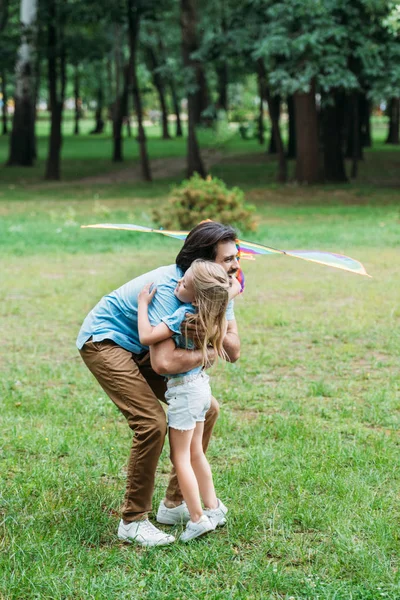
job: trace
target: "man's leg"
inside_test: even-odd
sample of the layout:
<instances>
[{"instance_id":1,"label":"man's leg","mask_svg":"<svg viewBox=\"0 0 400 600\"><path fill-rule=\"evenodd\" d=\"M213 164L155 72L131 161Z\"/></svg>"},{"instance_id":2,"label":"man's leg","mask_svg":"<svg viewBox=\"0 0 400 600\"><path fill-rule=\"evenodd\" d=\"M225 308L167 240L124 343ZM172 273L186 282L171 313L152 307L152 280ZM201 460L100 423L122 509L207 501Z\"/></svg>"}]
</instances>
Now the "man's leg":
<instances>
[{"instance_id":1,"label":"man's leg","mask_svg":"<svg viewBox=\"0 0 400 600\"><path fill-rule=\"evenodd\" d=\"M81 355L85 363L107 394L125 416L134 435L128 466L127 484L124 505L122 511L122 518L127 522L145 519L151 508L151 503L154 487L154 481L157 464L163 447L166 431L166 422L164 410L146 381L131 353L109 340L98 343L87 342L81 350Z\"/></svg>"},{"instance_id":2,"label":"man's leg","mask_svg":"<svg viewBox=\"0 0 400 600\"><path fill-rule=\"evenodd\" d=\"M206 419L204 424L203 441L203 447L205 453L209 444L213 429L219 414L219 404L213 396L211 399L211 405L206 414ZM182 503L183 497L179 487L177 476L174 468L172 468L169 483L166 492L164 503L167 508L172 508L177 506Z\"/></svg>"}]
</instances>

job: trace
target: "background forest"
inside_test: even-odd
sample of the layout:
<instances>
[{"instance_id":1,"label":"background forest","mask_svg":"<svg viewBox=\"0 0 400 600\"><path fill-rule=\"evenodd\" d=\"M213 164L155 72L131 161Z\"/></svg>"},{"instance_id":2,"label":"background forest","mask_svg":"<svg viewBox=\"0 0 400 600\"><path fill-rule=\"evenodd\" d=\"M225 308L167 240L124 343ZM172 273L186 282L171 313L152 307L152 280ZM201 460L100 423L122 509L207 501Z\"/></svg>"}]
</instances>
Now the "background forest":
<instances>
[{"instance_id":1,"label":"background forest","mask_svg":"<svg viewBox=\"0 0 400 600\"><path fill-rule=\"evenodd\" d=\"M3 135L11 130L7 165L31 166L37 158L37 136L41 122L50 119L45 178L57 180L61 177L63 119L74 119L73 134L79 136L83 118L94 112L90 134L94 136L112 130L112 160L119 163L124 157L124 130L137 139L143 180L151 181L152 176L145 123L160 123L162 140L182 136L187 126L187 173L205 175L206 168L198 142L196 128L214 128L222 138L237 130L244 139L255 136L268 152L277 156L277 180L284 183L288 177L288 159L295 159L294 177L297 182L344 182L357 176L359 160L363 158L363 149L371 145L371 115L387 115L386 142L399 144L400 50L399 38L400 12L398 3L387 0L287 0L277 1L259 0L203 2L197 6L195 0L121 1L115 3L48 0L2 0L0 7L0 63ZM346 172L345 158L352 160Z\"/></svg>"},{"instance_id":2,"label":"background forest","mask_svg":"<svg viewBox=\"0 0 400 600\"><path fill-rule=\"evenodd\" d=\"M400 598L399 471L400 392L399 223L400 154L399 135L400 69L400 3L386 0L120 0L0 0L0 282L0 600L371 600ZM363 262L372 279L283 256L258 257L255 261L242 261L247 287L234 306L243 350L236 364L218 364L211 372L213 391L222 407L208 455L219 495L229 508L228 526L192 544L150 549L125 545L116 536L131 434L123 418L84 367L74 344L84 317L102 296L142 273L174 261L181 243L163 236L80 228L93 223L134 223L150 227L177 216L180 198L210 199L204 208L190 204L183 217L207 218L220 199L234 202L235 218L242 237L278 248L323 250L349 255ZM170 465L167 441L157 471L154 508L163 496ZM182 527L171 529L178 539Z\"/></svg>"}]
</instances>

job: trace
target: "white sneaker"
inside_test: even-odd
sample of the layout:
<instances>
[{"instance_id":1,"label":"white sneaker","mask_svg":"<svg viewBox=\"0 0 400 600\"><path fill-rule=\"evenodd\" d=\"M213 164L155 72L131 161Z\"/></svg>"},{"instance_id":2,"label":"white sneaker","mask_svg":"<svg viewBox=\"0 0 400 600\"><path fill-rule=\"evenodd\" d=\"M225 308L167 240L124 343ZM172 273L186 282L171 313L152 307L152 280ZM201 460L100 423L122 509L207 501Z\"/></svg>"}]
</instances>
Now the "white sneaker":
<instances>
[{"instance_id":1,"label":"white sneaker","mask_svg":"<svg viewBox=\"0 0 400 600\"><path fill-rule=\"evenodd\" d=\"M186 526L186 528L180 537L180 541L187 542L214 530L215 528L208 517L204 513L198 522L194 523L190 519Z\"/></svg>"},{"instance_id":2,"label":"white sneaker","mask_svg":"<svg viewBox=\"0 0 400 600\"><path fill-rule=\"evenodd\" d=\"M118 538L128 542L136 542L143 546L158 546L167 545L173 543L175 540L174 536L167 534L154 526L148 519L139 521L135 521L125 525L122 519L121 519L118 530Z\"/></svg>"},{"instance_id":3,"label":"white sneaker","mask_svg":"<svg viewBox=\"0 0 400 600\"><path fill-rule=\"evenodd\" d=\"M218 507L215 509L208 509L204 510L204 514L209 518L214 527L214 528L224 526L226 523L226 516L228 509L218 498Z\"/></svg>"},{"instance_id":4,"label":"white sneaker","mask_svg":"<svg viewBox=\"0 0 400 600\"><path fill-rule=\"evenodd\" d=\"M172 508L167 508L163 501L161 501L158 510L156 518L157 522L163 524L169 525L184 524L188 522L190 518L190 515L185 502L184 501L176 507Z\"/></svg>"}]
</instances>

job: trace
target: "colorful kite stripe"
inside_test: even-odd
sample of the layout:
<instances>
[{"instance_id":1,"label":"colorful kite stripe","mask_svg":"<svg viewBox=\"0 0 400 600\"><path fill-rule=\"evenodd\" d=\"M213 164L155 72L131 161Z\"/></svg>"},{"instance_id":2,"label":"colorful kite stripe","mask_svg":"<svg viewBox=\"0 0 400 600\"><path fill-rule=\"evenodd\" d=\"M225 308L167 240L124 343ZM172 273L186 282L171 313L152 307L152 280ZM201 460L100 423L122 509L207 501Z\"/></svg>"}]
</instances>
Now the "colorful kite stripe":
<instances>
[{"instance_id":1,"label":"colorful kite stripe","mask_svg":"<svg viewBox=\"0 0 400 600\"><path fill-rule=\"evenodd\" d=\"M358 261L350 257L338 254L328 252L307 250L291 251L281 250L263 245L243 240L238 240L238 245L240 258L249 259L253 260L255 255L281 254L332 267L353 273L370 277L362 264ZM156 233L184 241L189 232L148 228L139 225L129 224L97 224L82 226L83 228L109 229L135 231L150 233Z\"/></svg>"}]
</instances>

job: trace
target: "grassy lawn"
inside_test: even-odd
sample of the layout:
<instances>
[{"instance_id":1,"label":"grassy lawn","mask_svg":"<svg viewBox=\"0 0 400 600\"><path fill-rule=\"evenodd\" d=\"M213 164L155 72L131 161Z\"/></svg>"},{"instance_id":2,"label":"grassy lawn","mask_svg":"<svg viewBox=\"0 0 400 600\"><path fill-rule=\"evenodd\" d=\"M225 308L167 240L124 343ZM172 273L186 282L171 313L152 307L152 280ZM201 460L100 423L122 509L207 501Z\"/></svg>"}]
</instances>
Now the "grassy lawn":
<instances>
[{"instance_id":1,"label":"grassy lawn","mask_svg":"<svg viewBox=\"0 0 400 600\"><path fill-rule=\"evenodd\" d=\"M0 455L0 598L6 600L65 599L269 600L288 599L371 600L400 598L399 544L399 450L400 404L398 367L400 311L399 300L399 153L378 141L366 155L357 183L338 187L275 186L273 179L274 163L240 158L244 153L261 153L256 143L230 139L212 171L233 184L242 185L257 208L261 226L251 238L278 247L327 249L361 259L373 280L284 257L261 257L243 264L247 281L246 293L235 304L242 342L242 357L235 365L218 365L212 373L214 395L221 401L221 413L209 453L218 494L230 510L227 527L189 545L148 550L119 543L116 534L125 481L125 467L131 436L124 420L84 366L73 344L83 318L101 296L144 271L172 262L181 244L174 240L124 232L80 230L80 224L99 222L151 223L151 209L164 200L176 177L161 179L148 186L140 182L78 183L79 178L113 168L107 154L112 144L105 134L102 140L65 138L65 181L59 184L42 184L42 163L28 171L0 168L0 319L3 335L0 363L1 442ZM184 152L184 141L164 142L151 138L152 157L177 157ZM154 507L163 496L169 469L167 443L158 468ZM0 160L6 156L7 141L1 140Z\"/></svg>"}]
</instances>

